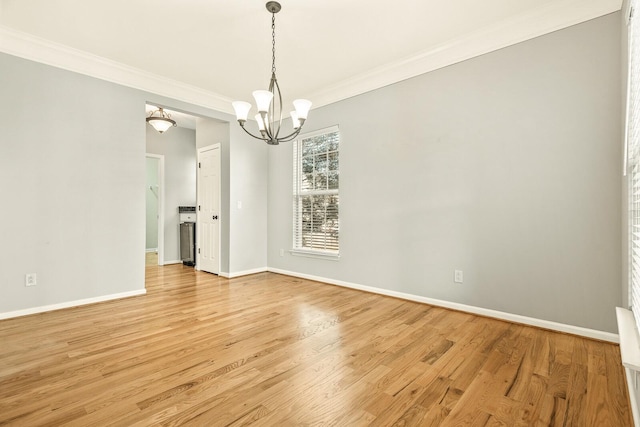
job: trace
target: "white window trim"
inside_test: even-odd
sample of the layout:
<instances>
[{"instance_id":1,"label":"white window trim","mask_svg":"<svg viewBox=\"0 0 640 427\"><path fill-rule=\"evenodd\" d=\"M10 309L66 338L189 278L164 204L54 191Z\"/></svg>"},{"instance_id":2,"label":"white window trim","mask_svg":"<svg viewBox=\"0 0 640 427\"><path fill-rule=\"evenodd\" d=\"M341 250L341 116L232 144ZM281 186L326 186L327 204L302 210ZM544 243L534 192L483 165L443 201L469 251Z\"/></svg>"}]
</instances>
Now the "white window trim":
<instances>
[{"instance_id":1,"label":"white window trim","mask_svg":"<svg viewBox=\"0 0 640 427\"><path fill-rule=\"evenodd\" d=\"M290 255L312 258L329 260L338 261L340 258L340 253L330 252L326 252L321 250L301 249L296 249L294 248L289 251Z\"/></svg>"},{"instance_id":2,"label":"white window trim","mask_svg":"<svg viewBox=\"0 0 640 427\"><path fill-rule=\"evenodd\" d=\"M294 231L292 238L292 249L288 250L291 255L303 257L327 260L336 261L340 260L340 249L336 252L317 249L311 249L295 248L296 233ZM339 132L339 126L335 125L329 127L309 132L298 136L294 142L298 147L300 140L314 137L323 134ZM305 192L305 195L322 195L335 194L335 190L312 190ZM294 197L300 194L300 179L296 176L294 186ZM296 170L300 172L300 156L296 154L294 161L296 162ZM342 141L342 135L340 135L340 142L338 153L341 153ZM340 193L340 186L338 186L338 196ZM296 221L295 213L292 220ZM292 225L297 228L297 222ZM340 170L339 165L337 170Z\"/></svg>"},{"instance_id":3,"label":"white window trim","mask_svg":"<svg viewBox=\"0 0 640 427\"><path fill-rule=\"evenodd\" d=\"M629 27L628 57L629 69L627 85L627 111L625 131L625 151L626 169L629 188L628 201L628 252L629 268L628 272L629 290L629 302L635 319L636 327L640 330L640 264L637 252L640 241L637 229L640 215L638 203L638 181L640 173L640 124L638 107L640 103L640 62L640 29L637 22L630 18ZM632 8L639 2L634 0L629 2Z\"/></svg>"},{"instance_id":4,"label":"white window trim","mask_svg":"<svg viewBox=\"0 0 640 427\"><path fill-rule=\"evenodd\" d=\"M627 378L627 384L632 412L635 425L640 425L640 412L638 406L637 390L640 373L640 355L638 330L640 326L640 265L637 252L639 247L638 228L640 213L638 195L638 180L640 176L640 77L640 29L636 18L632 17L632 10L638 6L638 0L629 0L628 22L628 63L626 107L626 122L624 140L624 169L628 186L628 213L627 217L628 269L629 301L630 309L616 308L620 342L621 356Z\"/></svg>"}]
</instances>

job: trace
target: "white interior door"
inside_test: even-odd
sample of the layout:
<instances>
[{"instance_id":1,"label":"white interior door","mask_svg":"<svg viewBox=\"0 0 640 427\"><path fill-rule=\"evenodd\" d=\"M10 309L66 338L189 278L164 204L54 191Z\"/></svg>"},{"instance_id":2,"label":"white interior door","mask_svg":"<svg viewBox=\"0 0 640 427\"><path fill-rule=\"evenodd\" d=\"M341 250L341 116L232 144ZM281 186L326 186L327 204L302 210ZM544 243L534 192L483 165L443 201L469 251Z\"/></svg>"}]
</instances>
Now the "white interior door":
<instances>
[{"instance_id":1,"label":"white interior door","mask_svg":"<svg viewBox=\"0 0 640 427\"><path fill-rule=\"evenodd\" d=\"M219 268L220 202L220 145L216 144L198 150L197 198L198 207L196 228L197 232L197 269L212 273L219 274Z\"/></svg>"}]
</instances>

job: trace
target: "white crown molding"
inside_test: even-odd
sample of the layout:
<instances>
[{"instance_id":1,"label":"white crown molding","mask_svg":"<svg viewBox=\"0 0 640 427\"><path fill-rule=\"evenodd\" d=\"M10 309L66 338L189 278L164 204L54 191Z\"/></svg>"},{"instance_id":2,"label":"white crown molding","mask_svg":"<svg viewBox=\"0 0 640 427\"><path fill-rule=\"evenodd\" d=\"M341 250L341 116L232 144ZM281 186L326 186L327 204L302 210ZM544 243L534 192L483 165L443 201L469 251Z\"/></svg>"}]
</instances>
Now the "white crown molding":
<instances>
[{"instance_id":1,"label":"white crown molding","mask_svg":"<svg viewBox=\"0 0 640 427\"><path fill-rule=\"evenodd\" d=\"M419 54L347 79L306 96L314 102L314 108L326 105L373 90L536 37L620 10L622 6L622 0L556 0L532 12L518 16L432 48ZM189 84L170 79L56 43L0 25L0 52L47 64L101 79L227 113L232 114L231 99Z\"/></svg>"},{"instance_id":2,"label":"white crown molding","mask_svg":"<svg viewBox=\"0 0 640 427\"><path fill-rule=\"evenodd\" d=\"M204 90L198 87L157 75L95 55L44 39L0 25L0 51L15 56L75 72L122 85L227 113L232 114L231 100L218 94Z\"/></svg>"},{"instance_id":3,"label":"white crown molding","mask_svg":"<svg viewBox=\"0 0 640 427\"><path fill-rule=\"evenodd\" d=\"M550 3L529 13L520 15L434 47L421 53L372 70L307 95L314 103L314 108L326 105L383 87L478 56L552 32L621 10L623 0L559 0Z\"/></svg>"}]
</instances>

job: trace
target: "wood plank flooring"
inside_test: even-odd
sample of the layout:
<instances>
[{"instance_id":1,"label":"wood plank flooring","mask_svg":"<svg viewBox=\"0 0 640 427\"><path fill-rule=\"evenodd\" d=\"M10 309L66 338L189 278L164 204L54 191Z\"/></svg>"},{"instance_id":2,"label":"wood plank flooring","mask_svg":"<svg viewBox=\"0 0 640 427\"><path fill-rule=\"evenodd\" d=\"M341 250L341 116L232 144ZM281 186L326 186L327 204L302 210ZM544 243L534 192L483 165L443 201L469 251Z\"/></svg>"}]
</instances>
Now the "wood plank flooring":
<instances>
[{"instance_id":1,"label":"wood plank flooring","mask_svg":"<svg viewBox=\"0 0 640 427\"><path fill-rule=\"evenodd\" d=\"M265 273L229 280L178 265L147 267L147 295L0 321L0 425L39 426L147 426L151 425L236 426L286 426L309 425L344 426L632 426L631 415L618 346L572 336L270 273Z\"/></svg>"},{"instance_id":2,"label":"wood plank flooring","mask_svg":"<svg viewBox=\"0 0 640 427\"><path fill-rule=\"evenodd\" d=\"M145 255L145 266L158 266L158 253L156 252L146 252Z\"/></svg>"}]
</instances>

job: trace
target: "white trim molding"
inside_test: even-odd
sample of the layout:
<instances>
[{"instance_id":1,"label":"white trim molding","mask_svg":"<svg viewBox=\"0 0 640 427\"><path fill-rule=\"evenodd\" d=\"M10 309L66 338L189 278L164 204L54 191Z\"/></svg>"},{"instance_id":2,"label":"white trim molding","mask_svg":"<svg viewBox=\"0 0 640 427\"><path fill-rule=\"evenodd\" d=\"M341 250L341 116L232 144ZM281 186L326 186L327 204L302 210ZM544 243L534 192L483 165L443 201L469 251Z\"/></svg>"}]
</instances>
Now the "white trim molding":
<instances>
[{"instance_id":1,"label":"white trim molding","mask_svg":"<svg viewBox=\"0 0 640 427\"><path fill-rule=\"evenodd\" d=\"M0 25L0 51L12 55L115 83L197 105L232 114L231 99L195 86L171 79L73 48L4 26Z\"/></svg>"},{"instance_id":2,"label":"white trim molding","mask_svg":"<svg viewBox=\"0 0 640 427\"><path fill-rule=\"evenodd\" d=\"M621 307L616 307L616 312L620 341L620 351L622 363L624 367L627 380L627 384L634 423L635 426L640 426L640 412L638 406L637 394L638 376L640 376L640 340L632 311Z\"/></svg>"},{"instance_id":3,"label":"white trim molding","mask_svg":"<svg viewBox=\"0 0 640 427\"><path fill-rule=\"evenodd\" d=\"M226 273L221 272L219 276L225 277L230 279L248 275L266 272L269 271L268 267L260 267L262 268L258 268L247 270L229 273L224 272Z\"/></svg>"},{"instance_id":4,"label":"white trim molding","mask_svg":"<svg viewBox=\"0 0 640 427\"><path fill-rule=\"evenodd\" d=\"M125 298L142 295L146 294L146 289L139 290L114 294L91 298L84 299L49 305L14 311L2 313L0 313L0 320L40 313L85 305Z\"/></svg>"},{"instance_id":5,"label":"white trim molding","mask_svg":"<svg viewBox=\"0 0 640 427\"><path fill-rule=\"evenodd\" d=\"M308 98L313 100L315 108L329 104L376 89L533 38L621 10L623 0L555 0L530 12L519 15L466 35L432 47L420 53L327 86L317 92L308 94ZM20 57L76 72L119 84L232 114L231 99L194 86L135 68L4 26L0 26L0 51Z\"/></svg>"},{"instance_id":6,"label":"white trim molding","mask_svg":"<svg viewBox=\"0 0 640 427\"><path fill-rule=\"evenodd\" d=\"M316 250L290 249L292 250L287 251L293 256L305 257L310 258L320 259L332 261L340 261L340 256L339 254L323 252L318 250Z\"/></svg>"},{"instance_id":7,"label":"white trim molding","mask_svg":"<svg viewBox=\"0 0 640 427\"><path fill-rule=\"evenodd\" d=\"M634 426L640 426L640 410L637 403L638 402L637 397L636 388L635 386L638 382L638 377L639 373L628 368L624 366L624 369L627 381L627 387L629 395L630 404L632 411L632 415L634 423Z\"/></svg>"},{"instance_id":8,"label":"white trim molding","mask_svg":"<svg viewBox=\"0 0 640 427\"><path fill-rule=\"evenodd\" d=\"M635 324L635 320L632 311L620 307L616 307L616 314L620 340L620 352L623 365L627 368L640 373L640 339Z\"/></svg>"},{"instance_id":9,"label":"white trim molding","mask_svg":"<svg viewBox=\"0 0 640 427\"><path fill-rule=\"evenodd\" d=\"M580 336L615 343L619 343L619 336L612 333L540 319L494 310L426 297L353 283L311 275L274 268L269 267L269 271L276 273L320 282L363 291L431 305L512 322Z\"/></svg>"},{"instance_id":10,"label":"white trim molding","mask_svg":"<svg viewBox=\"0 0 640 427\"><path fill-rule=\"evenodd\" d=\"M565 28L621 10L622 0L585 1L581 0L556 0L534 10L511 18L466 35L432 47L416 55L371 70L367 72L325 87L317 92L308 94L308 99L312 99L316 108L358 95L463 61Z\"/></svg>"}]
</instances>

